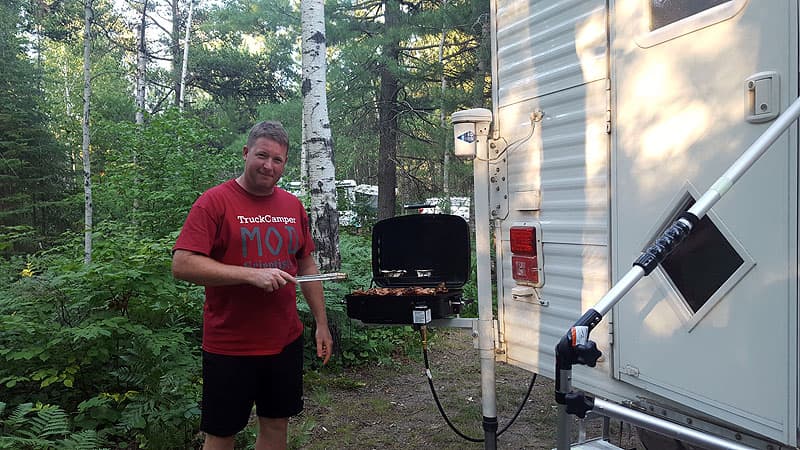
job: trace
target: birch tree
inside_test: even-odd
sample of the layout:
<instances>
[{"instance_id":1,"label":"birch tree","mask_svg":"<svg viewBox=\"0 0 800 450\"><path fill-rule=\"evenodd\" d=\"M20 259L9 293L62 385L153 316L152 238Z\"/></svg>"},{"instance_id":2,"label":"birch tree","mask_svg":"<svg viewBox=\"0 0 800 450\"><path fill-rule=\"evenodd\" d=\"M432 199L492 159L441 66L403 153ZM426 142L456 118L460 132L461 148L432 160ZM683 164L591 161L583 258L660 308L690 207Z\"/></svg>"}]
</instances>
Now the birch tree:
<instances>
[{"instance_id":1,"label":"birch tree","mask_svg":"<svg viewBox=\"0 0 800 450\"><path fill-rule=\"evenodd\" d=\"M90 125L89 121L90 115L91 80L90 62L92 37L91 32L91 26L93 17L92 0L85 0L84 13L84 23L83 62L84 76L83 109L82 125L83 133L82 149L85 207L84 216L84 264L90 264L92 257L92 219L93 215L90 155Z\"/></svg>"},{"instance_id":2,"label":"birch tree","mask_svg":"<svg viewBox=\"0 0 800 450\"><path fill-rule=\"evenodd\" d=\"M135 94L136 110L135 121L140 130L144 127L144 116L146 109L146 86L147 64L147 44L146 37L148 0L143 0L141 18L138 26L137 41L137 61L135 81ZM139 201L138 197L134 197L133 202L133 220L136 224L136 219L139 208ZM134 148L132 157L133 167L138 171L138 152ZM138 177L134 183L138 184Z\"/></svg>"},{"instance_id":3,"label":"birch tree","mask_svg":"<svg viewBox=\"0 0 800 450\"><path fill-rule=\"evenodd\" d=\"M183 112L185 104L185 93L188 63L189 42L193 11L193 0L189 0L189 5L188 16L186 24L185 36L184 43L181 74L179 102L179 110Z\"/></svg>"},{"instance_id":4,"label":"birch tree","mask_svg":"<svg viewBox=\"0 0 800 450\"><path fill-rule=\"evenodd\" d=\"M180 101L181 93L180 94L181 82L180 78L182 65L180 60L182 55L180 47L180 15L179 0L172 0L168 2L171 10L172 16L170 35L171 71L174 96L173 105L178 106Z\"/></svg>"},{"instance_id":5,"label":"birch tree","mask_svg":"<svg viewBox=\"0 0 800 450\"><path fill-rule=\"evenodd\" d=\"M140 23L138 27L137 46L137 61L136 84L136 115L135 119L138 126L144 124L144 114L146 106L146 81L147 59L147 45L146 38L147 16L148 0L144 0L142 6L142 10Z\"/></svg>"},{"instance_id":6,"label":"birch tree","mask_svg":"<svg viewBox=\"0 0 800 450\"><path fill-rule=\"evenodd\" d=\"M303 146L306 150L311 203L310 208L310 219L313 238L317 249L316 256L318 265L322 271L338 270L341 265L338 236L339 229L335 179L335 170L333 160L333 144L328 114L326 91L326 44L323 0L301 1L302 53L303 138Z\"/></svg>"}]
</instances>

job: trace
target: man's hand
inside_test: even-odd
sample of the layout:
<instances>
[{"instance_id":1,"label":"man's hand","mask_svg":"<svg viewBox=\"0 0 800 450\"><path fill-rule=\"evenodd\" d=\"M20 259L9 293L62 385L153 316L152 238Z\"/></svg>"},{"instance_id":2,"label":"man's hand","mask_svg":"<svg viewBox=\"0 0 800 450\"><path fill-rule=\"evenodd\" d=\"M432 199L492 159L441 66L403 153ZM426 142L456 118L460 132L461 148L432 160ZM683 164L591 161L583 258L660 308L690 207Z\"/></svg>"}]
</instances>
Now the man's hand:
<instances>
[{"instance_id":1,"label":"man's hand","mask_svg":"<svg viewBox=\"0 0 800 450\"><path fill-rule=\"evenodd\" d=\"M290 274L282 270L275 268L266 268L264 269L252 269L250 284L263 289L269 292L275 291L285 286L289 283L297 283L296 279Z\"/></svg>"},{"instance_id":2,"label":"man's hand","mask_svg":"<svg viewBox=\"0 0 800 450\"><path fill-rule=\"evenodd\" d=\"M317 356L323 360L323 365L327 364L332 354L333 346L333 341L328 325L319 326L318 324L315 335L317 351Z\"/></svg>"}]
</instances>

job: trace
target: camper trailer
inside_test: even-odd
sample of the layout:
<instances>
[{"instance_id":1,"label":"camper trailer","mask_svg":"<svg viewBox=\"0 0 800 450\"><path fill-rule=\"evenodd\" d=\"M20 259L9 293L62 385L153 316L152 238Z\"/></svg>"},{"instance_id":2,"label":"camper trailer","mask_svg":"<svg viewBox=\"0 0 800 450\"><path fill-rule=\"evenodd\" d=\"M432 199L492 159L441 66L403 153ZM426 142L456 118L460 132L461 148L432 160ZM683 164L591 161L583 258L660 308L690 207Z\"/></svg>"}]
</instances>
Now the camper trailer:
<instances>
[{"instance_id":1,"label":"camper trailer","mask_svg":"<svg viewBox=\"0 0 800 450\"><path fill-rule=\"evenodd\" d=\"M589 397L677 427L677 438L694 431L711 439L714 448L796 449L798 440L798 145L796 113L778 131L775 127L798 96L798 2L794 0L491 0L492 111L472 110L453 114L457 154L476 159L475 228L481 233L480 220L493 225L498 312L488 332L496 359L547 376ZM566 377L557 368L556 348L581 316L612 292L619 296L591 326L591 339L602 353L592 367L576 363ZM642 253L685 212L701 202L704 209L687 238L644 276L632 281L629 273ZM767 132L773 136L761 155L743 172L739 158ZM477 239L477 257L489 260L489 239ZM478 273L479 291L493 281ZM738 170L736 180L720 177L732 168ZM485 158L481 158L481 131L485 134Z\"/></svg>"}]
</instances>

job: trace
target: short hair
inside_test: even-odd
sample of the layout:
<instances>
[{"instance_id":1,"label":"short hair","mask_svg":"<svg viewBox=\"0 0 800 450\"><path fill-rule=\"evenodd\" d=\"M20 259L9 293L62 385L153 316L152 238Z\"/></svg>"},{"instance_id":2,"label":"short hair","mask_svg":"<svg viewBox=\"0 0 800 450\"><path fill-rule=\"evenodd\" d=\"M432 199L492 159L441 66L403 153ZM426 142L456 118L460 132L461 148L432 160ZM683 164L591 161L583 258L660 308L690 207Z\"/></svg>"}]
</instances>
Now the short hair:
<instances>
[{"instance_id":1,"label":"short hair","mask_svg":"<svg viewBox=\"0 0 800 450\"><path fill-rule=\"evenodd\" d=\"M263 121L254 125L250 130L247 141L247 146L252 147L259 138L266 138L280 144L288 150L289 144L288 134L281 123L277 121Z\"/></svg>"}]
</instances>

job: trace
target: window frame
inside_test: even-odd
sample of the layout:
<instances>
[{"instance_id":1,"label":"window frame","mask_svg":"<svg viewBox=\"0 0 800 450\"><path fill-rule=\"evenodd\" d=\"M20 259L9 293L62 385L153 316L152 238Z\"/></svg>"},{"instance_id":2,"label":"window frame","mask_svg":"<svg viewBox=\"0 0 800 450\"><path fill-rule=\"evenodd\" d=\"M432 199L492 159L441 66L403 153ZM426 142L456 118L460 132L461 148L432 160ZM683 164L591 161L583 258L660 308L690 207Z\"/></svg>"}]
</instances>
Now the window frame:
<instances>
[{"instance_id":1,"label":"window frame","mask_svg":"<svg viewBox=\"0 0 800 450\"><path fill-rule=\"evenodd\" d=\"M640 24L641 31L634 40L639 47L648 48L727 20L735 16L742 10L749 0L731 0L727 2L710 8L659 28L650 31L650 0L640 2L643 7Z\"/></svg>"}]
</instances>

